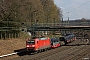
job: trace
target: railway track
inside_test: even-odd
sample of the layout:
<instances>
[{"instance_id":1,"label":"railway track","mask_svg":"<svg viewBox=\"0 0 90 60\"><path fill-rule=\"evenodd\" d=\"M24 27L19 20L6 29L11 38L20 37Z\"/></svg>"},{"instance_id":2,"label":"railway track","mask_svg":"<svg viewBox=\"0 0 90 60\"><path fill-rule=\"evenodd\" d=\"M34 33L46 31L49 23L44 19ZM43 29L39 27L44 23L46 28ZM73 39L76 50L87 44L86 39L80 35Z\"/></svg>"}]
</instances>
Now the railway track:
<instances>
[{"instance_id":1,"label":"railway track","mask_svg":"<svg viewBox=\"0 0 90 60\"><path fill-rule=\"evenodd\" d=\"M63 60L78 60L79 58L83 58L81 57L85 55L83 54L89 52L88 51L88 49L86 49L86 46L81 46L77 47L74 47L76 48L72 49L71 53L70 50L66 51L70 53L65 54L65 58L64 56L58 59ZM90 47L89 46L89 48L90 48ZM86 52L86 51L87 51L88 52Z\"/></svg>"},{"instance_id":2,"label":"railway track","mask_svg":"<svg viewBox=\"0 0 90 60\"><path fill-rule=\"evenodd\" d=\"M90 52L89 47L90 49L90 46L85 47L87 46L83 45L82 44L86 43L82 41L83 42L79 42L82 46L79 46L79 44L75 44L78 45L73 47L69 49L68 49L56 54L57 55L53 55L49 57L44 59L45 60L53 58L51 59L53 60L77 60L83 56L84 53L84 55L89 52ZM77 56L80 55L81 54L81 56ZM80 41L82 40L78 40ZM82 55L82 53L83 53L83 54ZM43 60L43 59L42 58L42 60Z\"/></svg>"},{"instance_id":3,"label":"railway track","mask_svg":"<svg viewBox=\"0 0 90 60\"><path fill-rule=\"evenodd\" d=\"M63 46L55 49L53 49L43 52L36 54L32 55L28 55L22 56L11 60L69 60L72 59L70 60L75 59L79 59L83 56L82 55L88 54L86 53L90 53L88 49L89 47L90 49L90 46L85 44L87 44L87 41L83 41L79 39L75 41L73 41L73 42L68 44L67 46ZM81 57L80 55L81 53ZM85 52L86 51L88 52Z\"/></svg>"}]
</instances>

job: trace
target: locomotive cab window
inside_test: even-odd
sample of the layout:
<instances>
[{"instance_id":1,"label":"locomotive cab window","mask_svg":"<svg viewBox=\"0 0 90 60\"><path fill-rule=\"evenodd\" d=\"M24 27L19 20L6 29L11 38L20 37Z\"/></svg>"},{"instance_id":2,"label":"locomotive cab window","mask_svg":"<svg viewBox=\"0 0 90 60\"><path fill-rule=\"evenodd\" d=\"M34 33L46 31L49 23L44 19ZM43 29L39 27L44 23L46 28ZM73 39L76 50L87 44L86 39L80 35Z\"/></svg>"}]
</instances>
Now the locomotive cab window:
<instances>
[{"instance_id":1,"label":"locomotive cab window","mask_svg":"<svg viewBox=\"0 0 90 60\"><path fill-rule=\"evenodd\" d=\"M35 44L35 41L33 40L29 41L27 41L27 44Z\"/></svg>"}]
</instances>

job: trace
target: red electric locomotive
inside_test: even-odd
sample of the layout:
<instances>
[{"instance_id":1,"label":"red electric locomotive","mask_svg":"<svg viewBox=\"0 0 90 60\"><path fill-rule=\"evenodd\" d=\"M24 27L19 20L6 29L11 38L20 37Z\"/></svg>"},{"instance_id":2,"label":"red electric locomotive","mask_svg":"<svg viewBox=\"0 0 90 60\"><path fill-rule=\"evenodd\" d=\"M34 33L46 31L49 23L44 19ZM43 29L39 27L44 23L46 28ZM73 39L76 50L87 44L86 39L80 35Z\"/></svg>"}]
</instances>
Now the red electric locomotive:
<instances>
[{"instance_id":1,"label":"red electric locomotive","mask_svg":"<svg viewBox=\"0 0 90 60\"><path fill-rule=\"evenodd\" d=\"M51 48L51 45L50 38L32 38L34 39L29 39L26 41L26 45L27 51L32 51L30 52L34 51L32 52L37 51L41 51L42 50Z\"/></svg>"}]
</instances>

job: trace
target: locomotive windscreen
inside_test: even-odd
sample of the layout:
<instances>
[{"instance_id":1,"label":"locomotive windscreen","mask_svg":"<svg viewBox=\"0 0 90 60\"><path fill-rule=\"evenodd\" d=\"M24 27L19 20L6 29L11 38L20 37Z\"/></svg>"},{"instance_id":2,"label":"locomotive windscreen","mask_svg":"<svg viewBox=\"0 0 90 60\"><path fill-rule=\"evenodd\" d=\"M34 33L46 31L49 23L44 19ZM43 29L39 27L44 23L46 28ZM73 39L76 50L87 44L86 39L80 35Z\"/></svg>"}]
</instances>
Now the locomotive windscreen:
<instances>
[{"instance_id":1,"label":"locomotive windscreen","mask_svg":"<svg viewBox=\"0 0 90 60\"><path fill-rule=\"evenodd\" d=\"M31 41L27 41L27 44L35 44L35 41L33 40L29 40Z\"/></svg>"}]
</instances>

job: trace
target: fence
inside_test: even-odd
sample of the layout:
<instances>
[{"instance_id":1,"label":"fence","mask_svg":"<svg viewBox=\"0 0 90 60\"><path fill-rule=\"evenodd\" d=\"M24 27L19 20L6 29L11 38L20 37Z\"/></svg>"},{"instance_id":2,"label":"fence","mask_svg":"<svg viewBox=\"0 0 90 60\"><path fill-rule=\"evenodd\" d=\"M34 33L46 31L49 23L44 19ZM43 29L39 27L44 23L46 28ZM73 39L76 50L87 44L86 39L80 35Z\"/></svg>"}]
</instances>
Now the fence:
<instances>
[{"instance_id":1,"label":"fence","mask_svg":"<svg viewBox=\"0 0 90 60\"><path fill-rule=\"evenodd\" d=\"M20 35L20 31L19 30L17 31L0 31L0 39L4 39L13 38L18 38Z\"/></svg>"}]
</instances>

